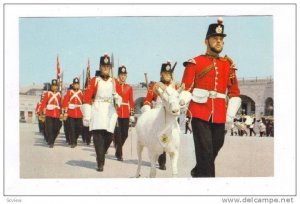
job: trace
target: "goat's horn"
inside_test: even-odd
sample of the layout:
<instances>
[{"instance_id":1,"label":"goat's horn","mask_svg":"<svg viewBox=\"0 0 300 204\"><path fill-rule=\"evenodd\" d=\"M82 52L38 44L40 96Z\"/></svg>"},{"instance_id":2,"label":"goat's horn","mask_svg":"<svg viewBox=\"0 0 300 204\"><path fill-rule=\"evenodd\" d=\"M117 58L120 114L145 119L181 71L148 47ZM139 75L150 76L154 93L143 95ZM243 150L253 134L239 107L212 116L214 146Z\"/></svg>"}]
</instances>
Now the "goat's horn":
<instances>
[{"instance_id":1,"label":"goat's horn","mask_svg":"<svg viewBox=\"0 0 300 204\"><path fill-rule=\"evenodd\" d=\"M181 93L185 88L185 84L183 82L179 87L177 91L179 92L177 93Z\"/></svg>"}]
</instances>

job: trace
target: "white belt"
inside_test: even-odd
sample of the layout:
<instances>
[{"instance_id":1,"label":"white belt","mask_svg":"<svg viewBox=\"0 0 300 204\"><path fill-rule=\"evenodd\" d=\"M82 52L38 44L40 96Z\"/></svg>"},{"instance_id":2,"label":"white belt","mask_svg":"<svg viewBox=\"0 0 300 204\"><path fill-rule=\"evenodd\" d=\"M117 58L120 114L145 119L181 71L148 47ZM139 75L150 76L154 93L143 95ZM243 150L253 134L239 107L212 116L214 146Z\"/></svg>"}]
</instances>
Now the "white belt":
<instances>
[{"instance_id":1,"label":"white belt","mask_svg":"<svg viewBox=\"0 0 300 204\"><path fill-rule=\"evenodd\" d=\"M194 89L192 95L192 100L197 103L206 103L208 98L212 98L213 99L217 98L221 98L225 99L226 97L226 95L221 93L219 93L215 91L211 91L203 89L195 88Z\"/></svg>"},{"instance_id":2,"label":"white belt","mask_svg":"<svg viewBox=\"0 0 300 204\"><path fill-rule=\"evenodd\" d=\"M68 108L70 109L74 109L78 107L81 107L82 105L73 104L69 104Z\"/></svg>"},{"instance_id":3,"label":"white belt","mask_svg":"<svg viewBox=\"0 0 300 204\"><path fill-rule=\"evenodd\" d=\"M129 106L129 103L126 103L122 102L121 105L125 105Z\"/></svg>"},{"instance_id":4,"label":"white belt","mask_svg":"<svg viewBox=\"0 0 300 204\"><path fill-rule=\"evenodd\" d=\"M52 104L48 104L46 108L48 110L54 110L56 108L60 109L60 107L56 105Z\"/></svg>"},{"instance_id":5,"label":"white belt","mask_svg":"<svg viewBox=\"0 0 300 204\"><path fill-rule=\"evenodd\" d=\"M98 97L100 98L96 98L95 101L96 102L101 102L112 103L113 101L114 100L110 97Z\"/></svg>"}]
</instances>

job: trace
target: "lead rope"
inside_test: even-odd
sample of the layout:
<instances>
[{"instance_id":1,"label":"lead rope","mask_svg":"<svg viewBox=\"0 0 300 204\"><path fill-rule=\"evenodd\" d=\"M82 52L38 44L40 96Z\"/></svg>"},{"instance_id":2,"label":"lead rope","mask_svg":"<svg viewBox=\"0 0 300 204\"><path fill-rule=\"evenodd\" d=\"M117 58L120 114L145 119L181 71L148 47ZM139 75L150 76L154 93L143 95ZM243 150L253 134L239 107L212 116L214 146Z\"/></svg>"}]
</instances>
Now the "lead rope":
<instances>
[{"instance_id":1,"label":"lead rope","mask_svg":"<svg viewBox=\"0 0 300 204\"><path fill-rule=\"evenodd\" d=\"M130 124L129 129L131 140L131 158L132 156L132 124L130 122L129 126Z\"/></svg>"},{"instance_id":2,"label":"lead rope","mask_svg":"<svg viewBox=\"0 0 300 204\"><path fill-rule=\"evenodd\" d=\"M192 117L193 119L191 111L188 109L187 110L190 114L191 118L189 124L192 128L191 124L192 119Z\"/></svg>"}]
</instances>

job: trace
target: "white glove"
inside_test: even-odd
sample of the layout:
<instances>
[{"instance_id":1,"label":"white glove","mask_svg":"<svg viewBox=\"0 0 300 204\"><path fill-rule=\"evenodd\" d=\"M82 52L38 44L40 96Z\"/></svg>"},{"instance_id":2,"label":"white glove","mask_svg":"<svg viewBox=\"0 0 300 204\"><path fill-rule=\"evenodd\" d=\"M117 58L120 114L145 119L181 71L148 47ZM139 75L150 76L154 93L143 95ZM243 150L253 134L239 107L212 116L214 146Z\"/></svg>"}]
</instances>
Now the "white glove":
<instances>
[{"instance_id":1,"label":"white glove","mask_svg":"<svg viewBox=\"0 0 300 204\"><path fill-rule=\"evenodd\" d=\"M132 123L136 122L135 121L135 117L134 116L130 116L129 121Z\"/></svg>"},{"instance_id":2,"label":"white glove","mask_svg":"<svg viewBox=\"0 0 300 204\"><path fill-rule=\"evenodd\" d=\"M81 110L83 115L83 125L86 127L90 126L89 125L90 120L91 116L91 105L89 104L84 104L81 106Z\"/></svg>"},{"instance_id":3,"label":"white glove","mask_svg":"<svg viewBox=\"0 0 300 204\"><path fill-rule=\"evenodd\" d=\"M233 120L237 112L240 107L241 103L241 98L239 97L233 97L229 99L228 104L226 116L226 122L233 122Z\"/></svg>"},{"instance_id":4,"label":"white glove","mask_svg":"<svg viewBox=\"0 0 300 204\"><path fill-rule=\"evenodd\" d=\"M141 109L140 109L142 113L146 112L147 111L151 110L151 109L150 105L143 105Z\"/></svg>"},{"instance_id":5,"label":"white glove","mask_svg":"<svg viewBox=\"0 0 300 204\"><path fill-rule=\"evenodd\" d=\"M89 127L90 120L84 119L83 120L83 126L88 127Z\"/></svg>"},{"instance_id":6,"label":"white glove","mask_svg":"<svg viewBox=\"0 0 300 204\"><path fill-rule=\"evenodd\" d=\"M185 108L190 101L192 97L191 93L187 91L182 91L179 96L179 102L180 108Z\"/></svg>"},{"instance_id":7,"label":"white glove","mask_svg":"<svg viewBox=\"0 0 300 204\"><path fill-rule=\"evenodd\" d=\"M118 93L114 93L113 96L114 100L118 107L120 107L122 102L122 98Z\"/></svg>"},{"instance_id":8,"label":"white glove","mask_svg":"<svg viewBox=\"0 0 300 204\"><path fill-rule=\"evenodd\" d=\"M225 126L225 130L229 131L230 130L232 129L234 123L232 122L234 121L226 121Z\"/></svg>"}]
</instances>

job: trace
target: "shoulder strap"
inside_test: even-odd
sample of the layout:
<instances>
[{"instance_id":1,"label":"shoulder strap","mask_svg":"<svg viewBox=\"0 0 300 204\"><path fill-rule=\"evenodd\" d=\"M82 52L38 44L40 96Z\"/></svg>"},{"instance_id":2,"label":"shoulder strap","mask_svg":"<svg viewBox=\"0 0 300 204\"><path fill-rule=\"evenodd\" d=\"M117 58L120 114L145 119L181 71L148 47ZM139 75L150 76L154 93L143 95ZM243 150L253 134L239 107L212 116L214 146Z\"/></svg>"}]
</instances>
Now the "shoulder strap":
<instances>
[{"instance_id":1,"label":"shoulder strap","mask_svg":"<svg viewBox=\"0 0 300 204\"><path fill-rule=\"evenodd\" d=\"M209 72L214 68L214 65L212 64L210 65L203 70L198 76L200 78L202 78Z\"/></svg>"},{"instance_id":2,"label":"shoulder strap","mask_svg":"<svg viewBox=\"0 0 300 204\"><path fill-rule=\"evenodd\" d=\"M82 103L82 102L79 96L77 95L82 91L80 90L76 92L75 93L72 89L71 92L72 95L69 100L70 101L74 98L76 97L80 103L81 105Z\"/></svg>"}]
</instances>

